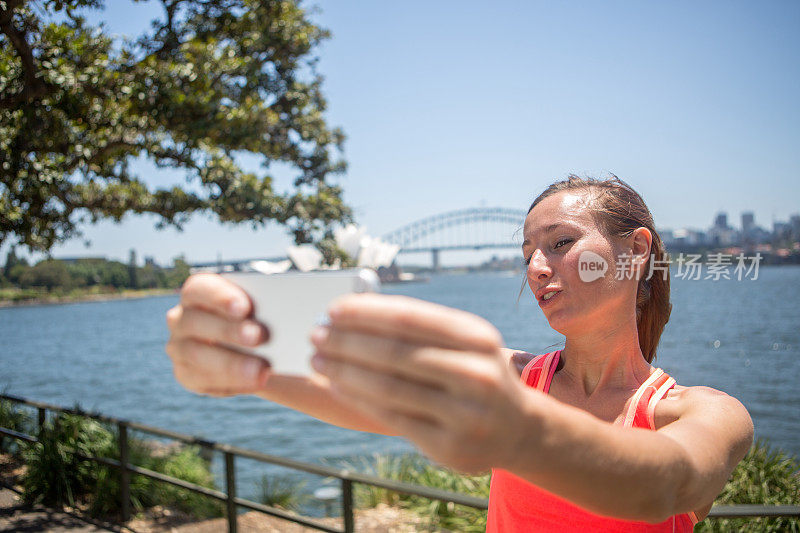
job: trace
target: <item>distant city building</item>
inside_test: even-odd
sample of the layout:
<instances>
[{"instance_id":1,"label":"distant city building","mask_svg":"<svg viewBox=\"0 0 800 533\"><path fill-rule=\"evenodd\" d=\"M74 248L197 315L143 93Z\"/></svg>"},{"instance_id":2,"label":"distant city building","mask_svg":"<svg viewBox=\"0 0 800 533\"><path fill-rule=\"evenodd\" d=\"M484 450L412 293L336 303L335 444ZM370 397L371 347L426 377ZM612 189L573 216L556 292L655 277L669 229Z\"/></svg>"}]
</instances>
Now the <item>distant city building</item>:
<instances>
[{"instance_id":1,"label":"distant city building","mask_svg":"<svg viewBox=\"0 0 800 533\"><path fill-rule=\"evenodd\" d=\"M716 215L714 221L714 225L708 230L708 244L715 246L729 246L735 244L739 241L739 236L737 231L733 228L728 226L726 213L721 212Z\"/></svg>"},{"instance_id":2,"label":"distant city building","mask_svg":"<svg viewBox=\"0 0 800 533\"><path fill-rule=\"evenodd\" d=\"M753 249L757 244L769 241L770 237L769 232L760 227L755 224L754 214L751 212L742 212L742 220L741 245L748 249Z\"/></svg>"},{"instance_id":3,"label":"distant city building","mask_svg":"<svg viewBox=\"0 0 800 533\"><path fill-rule=\"evenodd\" d=\"M741 217L742 223L742 232L745 237L751 236L755 228L754 216L753 212L743 212Z\"/></svg>"},{"instance_id":4,"label":"distant city building","mask_svg":"<svg viewBox=\"0 0 800 533\"><path fill-rule=\"evenodd\" d=\"M694 230L687 228L683 228L672 231L672 243L676 246L697 246L706 244L706 234L701 231Z\"/></svg>"},{"instance_id":5,"label":"distant city building","mask_svg":"<svg viewBox=\"0 0 800 533\"><path fill-rule=\"evenodd\" d=\"M800 239L800 215L796 214L790 217L789 225L791 229L791 236L794 241Z\"/></svg>"},{"instance_id":6,"label":"distant city building","mask_svg":"<svg viewBox=\"0 0 800 533\"><path fill-rule=\"evenodd\" d=\"M787 239L791 238L791 226L787 223L777 221L773 223L773 237L778 240Z\"/></svg>"}]
</instances>

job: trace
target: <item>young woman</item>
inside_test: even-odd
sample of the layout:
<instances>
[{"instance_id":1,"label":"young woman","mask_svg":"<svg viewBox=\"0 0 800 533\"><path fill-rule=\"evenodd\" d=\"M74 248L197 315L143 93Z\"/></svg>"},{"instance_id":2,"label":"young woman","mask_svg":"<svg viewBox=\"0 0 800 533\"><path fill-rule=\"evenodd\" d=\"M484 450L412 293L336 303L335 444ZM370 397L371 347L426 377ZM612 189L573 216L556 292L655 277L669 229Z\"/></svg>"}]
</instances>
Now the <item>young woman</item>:
<instances>
[{"instance_id":1,"label":"young woman","mask_svg":"<svg viewBox=\"0 0 800 533\"><path fill-rule=\"evenodd\" d=\"M487 531L689 531L705 514L752 443L754 427L744 406L728 394L706 387L682 387L653 363L659 339L671 311L665 251L645 203L633 189L617 178L602 181L572 177L549 187L533 203L525 220L523 252L527 265L527 281L551 327L566 337L564 349L537 356L504 348L500 334L491 324L472 314L408 298L377 295L348 296L330 308L331 325L311 334L317 350L313 363L319 375L306 379L271 376L265 362L219 347L218 340L249 347L268 340L268 330L250 319L251 302L238 288L215 275L193 275L182 288L181 302L166 315L172 336L167 346L177 380L193 392L216 395L251 393L284 404L331 423L365 431L404 435L435 461L466 472L493 471Z\"/></svg>"}]
</instances>

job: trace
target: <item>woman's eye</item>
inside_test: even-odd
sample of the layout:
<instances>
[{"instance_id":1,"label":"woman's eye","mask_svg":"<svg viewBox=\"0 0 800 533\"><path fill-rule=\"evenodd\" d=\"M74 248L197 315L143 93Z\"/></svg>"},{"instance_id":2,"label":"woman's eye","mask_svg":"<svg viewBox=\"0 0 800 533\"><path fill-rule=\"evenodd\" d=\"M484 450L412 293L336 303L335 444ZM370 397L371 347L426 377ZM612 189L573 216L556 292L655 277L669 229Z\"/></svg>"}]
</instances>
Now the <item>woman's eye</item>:
<instances>
[{"instance_id":1,"label":"woman's eye","mask_svg":"<svg viewBox=\"0 0 800 533\"><path fill-rule=\"evenodd\" d=\"M554 249L556 249L562 246L571 242L572 242L572 239L563 239L559 241L554 245Z\"/></svg>"}]
</instances>

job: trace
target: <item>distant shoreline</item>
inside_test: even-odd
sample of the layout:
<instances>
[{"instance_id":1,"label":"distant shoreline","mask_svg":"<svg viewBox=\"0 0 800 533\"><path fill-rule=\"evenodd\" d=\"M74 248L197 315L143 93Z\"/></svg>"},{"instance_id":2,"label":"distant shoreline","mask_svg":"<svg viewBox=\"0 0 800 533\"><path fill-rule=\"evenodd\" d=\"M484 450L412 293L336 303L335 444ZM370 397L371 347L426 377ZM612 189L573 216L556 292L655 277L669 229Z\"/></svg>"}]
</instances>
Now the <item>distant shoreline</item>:
<instances>
[{"instance_id":1,"label":"distant shoreline","mask_svg":"<svg viewBox=\"0 0 800 533\"><path fill-rule=\"evenodd\" d=\"M5 299L0 299L0 308L24 307L107 301L137 299L159 296L177 295L181 289L158 288L160 289L123 290L118 292L98 293L89 293L77 295L57 296L56 295L17 300ZM525 270L513 268L485 268L470 266L456 266L452 267L443 267L438 272L427 268L408 268L416 274L426 276L435 275L456 275L494 273L516 274L523 275ZM760 268L769 267L795 267L800 266L796 263L769 263L760 265ZM414 280L413 282L429 281L429 277L425 279ZM384 285L394 285L396 282L388 282Z\"/></svg>"},{"instance_id":2,"label":"distant shoreline","mask_svg":"<svg viewBox=\"0 0 800 533\"><path fill-rule=\"evenodd\" d=\"M144 289L140 290L125 290L118 292L101 293L65 296L49 296L20 300L0 300L0 308L23 307L91 302L96 302L120 300L137 299L156 296L165 296L177 294L178 289Z\"/></svg>"}]
</instances>

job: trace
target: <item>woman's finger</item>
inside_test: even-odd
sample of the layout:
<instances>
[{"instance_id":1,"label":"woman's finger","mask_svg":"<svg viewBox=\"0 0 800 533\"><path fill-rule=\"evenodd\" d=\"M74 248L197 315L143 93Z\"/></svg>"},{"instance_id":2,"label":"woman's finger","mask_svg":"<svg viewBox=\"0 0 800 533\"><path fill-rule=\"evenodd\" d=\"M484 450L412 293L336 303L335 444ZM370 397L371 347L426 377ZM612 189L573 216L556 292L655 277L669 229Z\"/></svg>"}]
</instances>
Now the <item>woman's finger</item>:
<instances>
[{"instance_id":1,"label":"woman's finger","mask_svg":"<svg viewBox=\"0 0 800 533\"><path fill-rule=\"evenodd\" d=\"M181 290L181 306L188 308L199 308L232 319L241 319L250 315L253 310L252 302L246 293L237 285L216 274L202 273L190 276L184 284Z\"/></svg>"},{"instance_id":2,"label":"woman's finger","mask_svg":"<svg viewBox=\"0 0 800 533\"><path fill-rule=\"evenodd\" d=\"M496 351L502 344L502 339L498 331L488 322L473 314L424 301L401 296L391 296L375 294L355 294L339 298L328 308L332 326L394 337L421 344L430 344L455 349L467 349L479 351Z\"/></svg>"},{"instance_id":3,"label":"woman's finger","mask_svg":"<svg viewBox=\"0 0 800 533\"><path fill-rule=\"evenodd\" d=\"M225 395L249 393L262 389L270 373L269 363L264 359L234 351L193 339L184 338L182 339L172 339L167 343L166 350L172 360L175 377L184 387L195 392L206 394Z\"/></svg>"},{"instance_id":4,"label":"woman's finger","mask_svg":"<svg viewBox=\"0 0 800 533\"><path fill-rule=\"evenodd\" d=\"M255 346L266 342L269 337L267 328L255 320L249 319L230 319L201 309L178 306L168 312L168 320L173 338L192 338L205 340L211 342L224 342L229 344L245 346Z\"/></svg>"}]
</instances>

